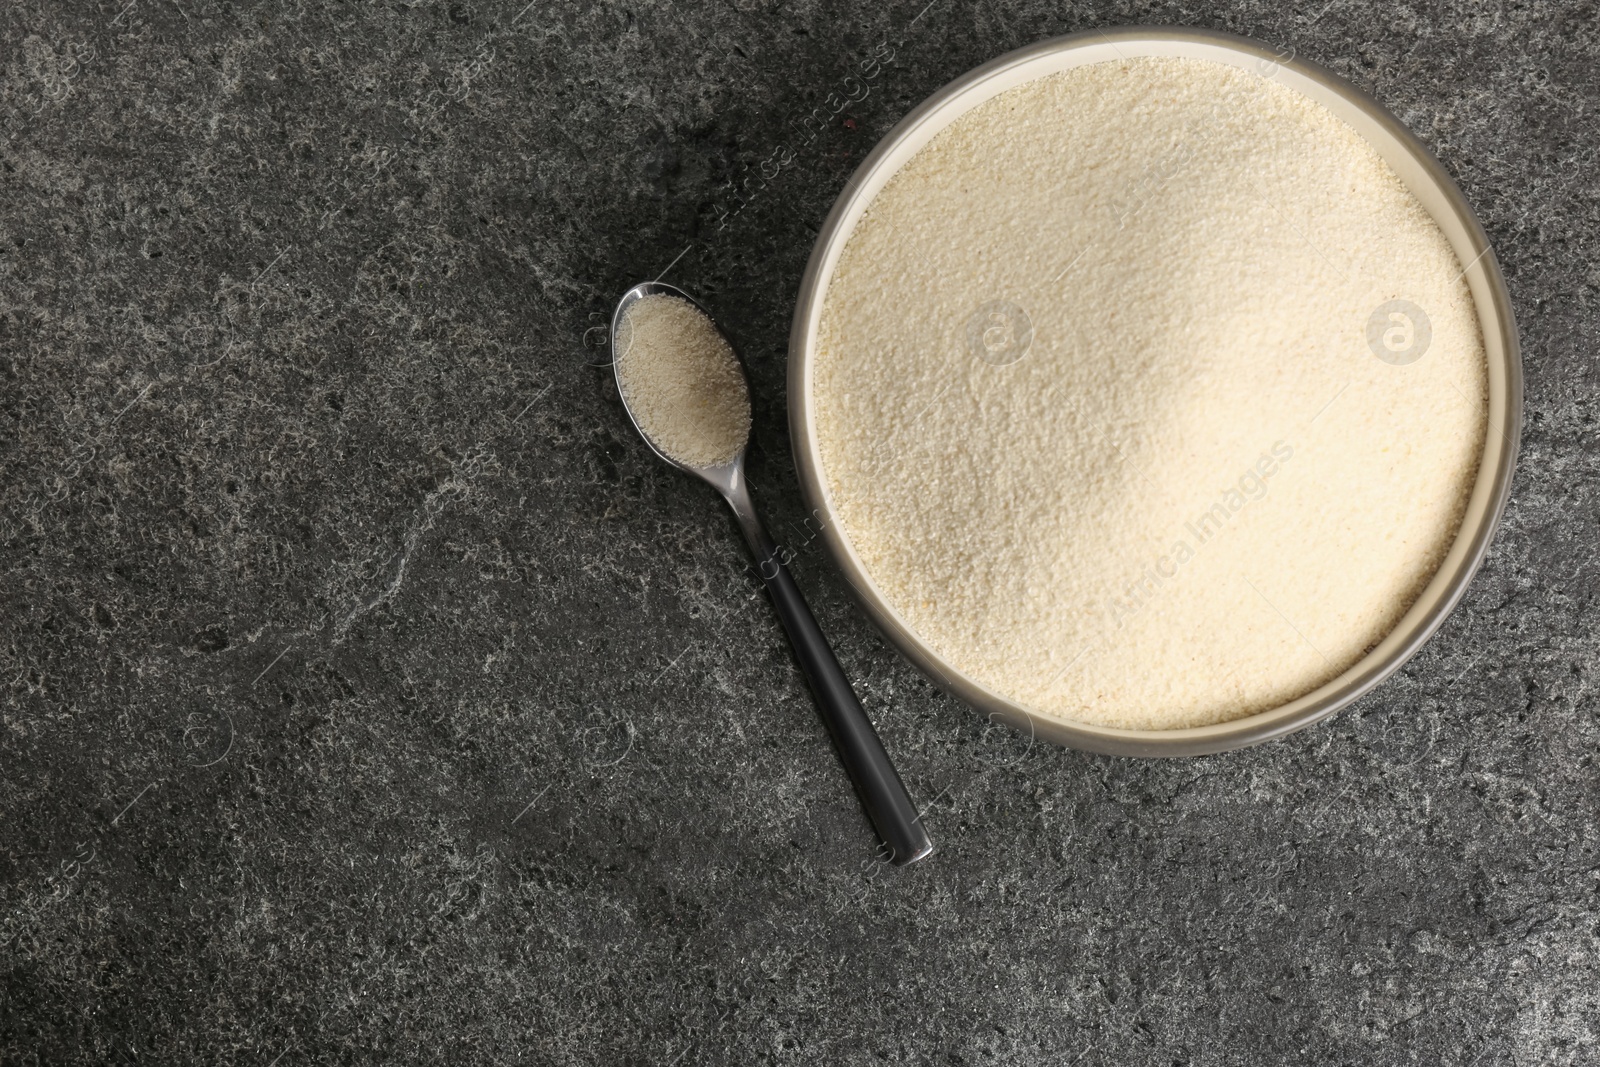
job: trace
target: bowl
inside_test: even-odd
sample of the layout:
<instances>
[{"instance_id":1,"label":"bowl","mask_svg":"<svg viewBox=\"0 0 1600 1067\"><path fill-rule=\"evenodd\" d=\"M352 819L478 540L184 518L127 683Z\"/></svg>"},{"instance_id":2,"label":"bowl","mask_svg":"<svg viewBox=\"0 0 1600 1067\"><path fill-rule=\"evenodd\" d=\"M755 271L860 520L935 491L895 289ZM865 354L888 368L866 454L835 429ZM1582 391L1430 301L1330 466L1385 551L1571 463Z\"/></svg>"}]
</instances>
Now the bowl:
<instances>
[{"instance_id":1,"label":"bowl","mask_svg":"<svg viewBox=\"0 0 1600 1067\"><path fill-rule=\"evenodd\" d=\"M789 342L788 402L791 434L802 493L821 526L822 541L867 615L898 650L938 686L992 719L1073 749L1132 756L1204 755L1258 744L1312 725L1369 692L1413 656L1455 607L1486 554L1510 493L1521 423L1522 374L1517 335L1507 289L1486 235L1459 189L1429 150L1377 101L1329 71L1256 41L1220 32L1170 27L1136 27L1071 34L1010 52L951 82L919 105L891 130L861 164L825 219L802 279ZM999 94L1040 77L1072 67L1135 57L1184 57L1224 63L1270 77L1325 106L1367 140L1437 223L1461 263L1478 316L1487 360L1488 412L1483 454L1456 539L1429 584L1391 632L1345 672L1285 705L1224 723L1167 730L1120 729L1061 719L1029 708L963 674L924 643L882 596L837 520L824 479L812 397L815 348L827 285L848 239L873 198L911 157L961 114Z\"/></svg>"}]
</instances>

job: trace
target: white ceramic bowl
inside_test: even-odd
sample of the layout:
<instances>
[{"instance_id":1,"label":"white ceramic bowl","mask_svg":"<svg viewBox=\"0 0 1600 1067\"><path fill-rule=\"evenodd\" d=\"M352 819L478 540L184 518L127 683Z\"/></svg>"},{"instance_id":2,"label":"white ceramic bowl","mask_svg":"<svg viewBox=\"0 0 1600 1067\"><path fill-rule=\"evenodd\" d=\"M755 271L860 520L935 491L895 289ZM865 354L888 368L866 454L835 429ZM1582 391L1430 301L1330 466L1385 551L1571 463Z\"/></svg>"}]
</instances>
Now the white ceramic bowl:
<instances>
[{"instance_id":1,"label":"white ceramic bowl","mask_svg":"<svg viewBox=\"0 0 1600 1067\"><path fill-rule=\"evenodd\" d=\"M1245 38L1204 30L1154 27L1082 32L1014 51L976 69L939 90L900 121L862 163L824 222L803 278L790 337L788 386L791 433L803 494L822 521L824 542L870 618L913 664L946 690L991 717L1069 747L1116 754L1147 756L1196 755L1244 747L1284 735L1322 719L1363 695L1401 666L1434 633L1459 600L1486 553L1509 494L1521 425L1522 377L1517 335L1506 286L1483 230L1458 188L1425 146L1375 100L1326 70ZM1479 318L1488 364L1488 424L1482 461L1457 538L1434 577L1391 633L1348 670L1316 689L1279 708L1212 726L1159 731L1118 729L1065 720L1025 707L962 673L927 646L885 600L840 527L823 477L812 397L815 348L827 285L852 230L876 194L917 151L964 112L1017 85L1075 66L1145 56L1187 57L1215 61L1258 72L1321 103L1365 138L1436 221L1462 263Z\"/></svg>"}]
</instances>

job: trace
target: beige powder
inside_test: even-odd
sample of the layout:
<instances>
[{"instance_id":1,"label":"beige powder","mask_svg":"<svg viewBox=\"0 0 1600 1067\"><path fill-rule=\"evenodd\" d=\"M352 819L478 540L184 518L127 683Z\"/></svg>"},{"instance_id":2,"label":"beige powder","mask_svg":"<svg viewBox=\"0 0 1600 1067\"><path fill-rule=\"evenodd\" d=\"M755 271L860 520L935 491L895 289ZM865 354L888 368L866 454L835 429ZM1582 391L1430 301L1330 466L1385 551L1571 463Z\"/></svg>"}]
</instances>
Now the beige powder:
<instances>
[{"instance_id":1,"label":"beige powder","mask_svg":"<svg viewBox=\"0 0 1600 1067\"><path fill-rule=\"evenodd\" d=\"M1484 351L1460 264L1436 225L1365 141L1320 105L1256 73L1200 60L1152 58L1080 67L1031 82L980 105L938 135L876 197L850 237L825 296L813 385L823 476L843 531L883 596L924 641L969 677L1049 716L1111 726L1162 729L1222 722L1280 705L1335 677L1390 631L1436 570L1456 532L1483 448L1487 389Z\"/></svg>"},{"instance_id":2,"label":"beige powder","mask_svg":"<svg viewBox=\"0 0 1600 1067\"><path fill-rule=\"evenodd\" d=\"M707 316L689 302L675 296L661 294L642 297L630 306L617 332L617 370L623 398L645 436L664 454L691 467L711 466L732 460L745 447L751 423L751 408L746 380L733 350Z\"/></svg>"}]
</instances>

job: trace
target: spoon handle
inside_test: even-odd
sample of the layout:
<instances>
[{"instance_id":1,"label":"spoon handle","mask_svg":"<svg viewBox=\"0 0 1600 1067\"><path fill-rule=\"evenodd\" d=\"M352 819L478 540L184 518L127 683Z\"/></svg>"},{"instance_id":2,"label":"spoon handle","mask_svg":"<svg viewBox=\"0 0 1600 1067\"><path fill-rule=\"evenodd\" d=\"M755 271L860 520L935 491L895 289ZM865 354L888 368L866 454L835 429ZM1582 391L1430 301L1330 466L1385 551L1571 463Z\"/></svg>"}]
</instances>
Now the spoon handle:
<instances>
[{"instance_id":1,"label":"spoon handle","mask_svg":"<svg viewBox=\"0 0 1600 1067\"><path fill-rule=\"evenodd\" d=\"M763 544L752 543L759 561L759 571L816 700L823 719L870 818L882 840L891 848L894 865L909 864L930 855L934 849L916 808L843 671L781 557L781 550L769 538L761 537Z\"/></svg>"}]
</instances>

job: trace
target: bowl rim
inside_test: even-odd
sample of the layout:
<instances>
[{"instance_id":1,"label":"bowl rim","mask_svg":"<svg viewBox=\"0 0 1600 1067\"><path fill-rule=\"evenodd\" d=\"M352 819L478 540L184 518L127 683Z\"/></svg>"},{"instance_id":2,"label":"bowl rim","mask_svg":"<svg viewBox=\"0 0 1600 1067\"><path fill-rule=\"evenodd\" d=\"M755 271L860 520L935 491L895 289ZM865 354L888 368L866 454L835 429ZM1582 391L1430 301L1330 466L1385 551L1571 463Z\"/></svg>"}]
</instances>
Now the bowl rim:
<instances>
[{"instance_id":1,"label":"bowl rim","mask_svg":"<svg viewBox=\"0 0 1600 1067\"><path fill-rule=\"evenodd\" d=\"M1520 441L1523 399L1523 375L1518 335L1508 290L1488 238L1466 198L1434 154L1376 99L1328 69L1249 38L1214 30L1162 25L1087 30L1049 39L1004 54L947 83L910 111L881 139L848 180L820 228L799 287L789 341L788 414L798 481L827 550L861 609L897 650L941 689L995 720L1066 747L1108 754L1149 757L1202 755L1248 747L1287 735L1323 720L1374 689L1415 654L1455 608L1486 556L1509 499ZM1425 191L1437 202L1427 208L1458 254L1477 253L1464 270L1483 334L1489 386L1483 456L1459 531L1438 570L1393 630L1344 672L1288 704L1223 723L1167 730L1122 729L1057 718L1020 704L960 673L920 640L879 593L840 529L823 483L810 394L811 352L832 263L878 188L904 161L882 174L889 160L949 107L969 95L976 99L939 122L928 138L964 112L1005 89L980 94L982 87L1049 56L1105 45L1120 57L1125 46L1141 50L1138 55L1179 55L1184 50L1210 51L1229 63L1287 70L1325 106L1343 103L1345 122L1355 115L1388 136L1414 172L1405 185L1421 200ZM1384 147L1357 125L1357 132L1382 154ZM1460 228L1454 238L1447 221Z\"/></svg>"}]
</instances>

